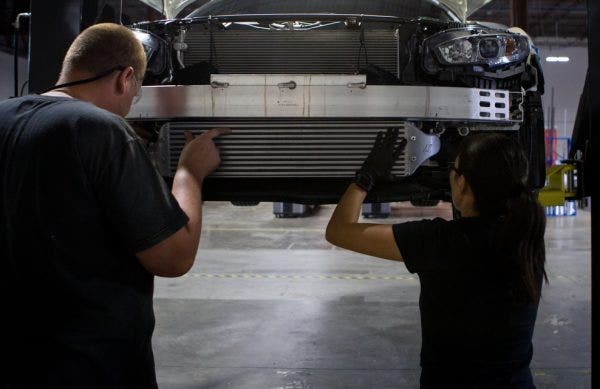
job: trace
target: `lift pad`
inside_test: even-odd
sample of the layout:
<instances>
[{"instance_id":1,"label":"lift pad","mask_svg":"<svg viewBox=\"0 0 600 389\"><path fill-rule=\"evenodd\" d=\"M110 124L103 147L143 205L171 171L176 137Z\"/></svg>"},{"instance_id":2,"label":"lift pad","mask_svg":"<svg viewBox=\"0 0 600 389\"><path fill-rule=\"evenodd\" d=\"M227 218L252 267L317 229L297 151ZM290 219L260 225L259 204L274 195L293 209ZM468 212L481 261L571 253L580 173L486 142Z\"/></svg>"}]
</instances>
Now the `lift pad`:
<instances>
[{"instance_id":1,"label":"lift pad","mask_svg":"<svg viewBox=\"0 0 600 389\"><path fill-rule=\"evenodd\" d=\"M545 187L541 189L538 195L538 199L541 205L545 207L552 206L560 206L564 205L566 200L578 199L577 182L577 176L578 170L576 164L572 163L564 163L559 165L554 165L547 170Z\"/></svg>"}]
</instances>

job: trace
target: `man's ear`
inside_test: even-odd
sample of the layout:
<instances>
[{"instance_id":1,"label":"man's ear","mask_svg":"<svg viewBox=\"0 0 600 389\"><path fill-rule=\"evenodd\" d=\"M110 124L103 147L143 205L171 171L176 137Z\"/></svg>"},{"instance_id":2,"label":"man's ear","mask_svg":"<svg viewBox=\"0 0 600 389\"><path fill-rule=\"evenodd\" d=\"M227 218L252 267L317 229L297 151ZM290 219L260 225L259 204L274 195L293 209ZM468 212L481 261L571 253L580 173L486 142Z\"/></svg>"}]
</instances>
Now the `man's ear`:
<instances>
[{"instance_id":1,"label":"man's ear","mask_svg":"<svg viewBox=\"0 0 600 389\"><path fill-rule=\"evenodd\" d=\"M134 72L133 67L129 66L119 73L117 78L116 81L116 93L119 95L126 93L127 89L127 85L130 81L131 83L131 78L134 77Z\"/></svg>"}]
</instances>

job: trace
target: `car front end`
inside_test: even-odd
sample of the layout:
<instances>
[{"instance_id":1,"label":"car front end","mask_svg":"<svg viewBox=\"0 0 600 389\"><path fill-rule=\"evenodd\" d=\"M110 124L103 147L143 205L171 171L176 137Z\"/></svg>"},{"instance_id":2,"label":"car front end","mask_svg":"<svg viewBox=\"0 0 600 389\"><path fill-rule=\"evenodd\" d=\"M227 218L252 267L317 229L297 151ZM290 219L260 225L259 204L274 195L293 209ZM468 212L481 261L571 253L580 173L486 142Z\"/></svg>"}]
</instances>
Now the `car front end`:
<instances>
[{"instance_id":1,"label":"car front end","mask_svg":"<svg viewBox=\"0 0 600 389\"><path fill-rule=\"evenodd\" d=\"M404 1L419 6L406 15L343 13L354 9L339 9L337 13L242 13L240 3L215 0L187 17L134 25L133 29L147 51L148 65L141 102L134 106L128 118L135 128L148 135L156 165L165 177L172 177L184 142L183 130L199 133L213 127L232 127L233 133L216 140L222 155L222 165L207 181L205 198L238 202L281 201L318 204L336 202L370 150L377 132L394 127L408 140L408 146L394 167L394 179L377 186L366 201L375 202L448 199L447 167L454 159L455 151L462 138L481 131L503 132L519 139L529 153L531 185L538 188L544 185L543 111L541 107L543 80L535 48L525 33L493 25L462 21L447 9L426 1ZM228 7L238 7L239 13L223 14ZM435 9L422 18L423 6ZM215 4L224 8L214 15Z\"/></svg>"}]
</instances>

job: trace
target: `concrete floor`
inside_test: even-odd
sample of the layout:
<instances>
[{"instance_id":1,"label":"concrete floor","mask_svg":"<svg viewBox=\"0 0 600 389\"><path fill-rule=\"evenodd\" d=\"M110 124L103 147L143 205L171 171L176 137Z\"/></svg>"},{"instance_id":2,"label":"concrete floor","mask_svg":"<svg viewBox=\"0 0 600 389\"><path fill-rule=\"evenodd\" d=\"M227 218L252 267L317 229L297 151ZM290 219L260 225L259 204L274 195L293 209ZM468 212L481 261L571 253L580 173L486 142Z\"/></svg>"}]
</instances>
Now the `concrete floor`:
<instances>
[{"instance_id":1,"label":"concrete floor","mask_svg":"<svg viewBox=\"0 0 600 389\"><path fill-rule=\"evenodd\" d=\"M161 388L418 388L420 337L418 301L419 281L401 263L355 254L332 246L324 240L324 230L333 206L323 206L311 218L277 219L272 215L272 203L262 203L255 207L234 207L227 203L209 202L205 204L204 225L200 250L193 269L180 279L157 279L155 295L156 326L154 345L158 379ZM591 388L591 267L590 212L580 210L575 217L549 218L546 236L549 286L544 289L535 332L533 370L537 388ZM393 208L392 217L380 221L392 223L438 216L451 218L451 211L447 203L433 208L416 208L400 203Z\"/></svg>"}]
</instances>

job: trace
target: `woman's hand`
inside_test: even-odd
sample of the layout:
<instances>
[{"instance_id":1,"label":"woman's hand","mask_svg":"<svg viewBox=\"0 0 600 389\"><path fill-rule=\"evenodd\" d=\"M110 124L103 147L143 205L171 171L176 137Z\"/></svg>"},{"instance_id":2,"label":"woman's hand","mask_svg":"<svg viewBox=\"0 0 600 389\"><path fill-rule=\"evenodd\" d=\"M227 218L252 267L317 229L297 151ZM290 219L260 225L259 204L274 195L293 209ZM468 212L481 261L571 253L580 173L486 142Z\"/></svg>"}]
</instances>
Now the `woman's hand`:
<instances>
[{"instance_id":1,"label":"woman's hand","mask_svg":"<svg viewBox=\"0 0 600 389\"><path fill-rule=\"evenodd\" d=\"M399 130L396 128L390 128L386 132L380 131L369 154L356 174L353 182L366 191L370 191L375 184L380 181L389 180L391 176L391 172L396 161L405 148L407 143L406 138L399 138Z\"/></svg>"}]
</instances>

